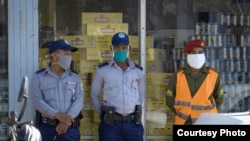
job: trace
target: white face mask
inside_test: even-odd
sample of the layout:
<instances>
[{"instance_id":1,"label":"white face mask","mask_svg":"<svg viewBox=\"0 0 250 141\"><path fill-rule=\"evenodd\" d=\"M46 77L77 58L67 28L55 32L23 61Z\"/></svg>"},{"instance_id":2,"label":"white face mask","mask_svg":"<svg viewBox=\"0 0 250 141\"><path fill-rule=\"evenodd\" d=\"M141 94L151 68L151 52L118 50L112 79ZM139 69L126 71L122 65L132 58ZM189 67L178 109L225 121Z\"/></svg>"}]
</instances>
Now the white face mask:
<instances>
[{"instance_id":1,"label":"white face mask","mask_svg":"<svg viewBox=\"0 0 250 141\"><path fill-rule=\"evenodd\" d=\"M204 64L206 59L204 53L202 54L187 54L187 63L192 67L196 69L200 69Z\"/></svg>"},{"instance_id":2,"label":"white face mask","mask_svg":"<svg viewBox=\"0 0 250 141\"><path fill-rule=\"evenodd\" d=\"M69 69L71 64L72 58L72 56L70 55L63 55L55 54L58 55L60 58L61 59L57 62L52 64L57 64L63 68L65 70Z\"/></svg>"}]
</instances>

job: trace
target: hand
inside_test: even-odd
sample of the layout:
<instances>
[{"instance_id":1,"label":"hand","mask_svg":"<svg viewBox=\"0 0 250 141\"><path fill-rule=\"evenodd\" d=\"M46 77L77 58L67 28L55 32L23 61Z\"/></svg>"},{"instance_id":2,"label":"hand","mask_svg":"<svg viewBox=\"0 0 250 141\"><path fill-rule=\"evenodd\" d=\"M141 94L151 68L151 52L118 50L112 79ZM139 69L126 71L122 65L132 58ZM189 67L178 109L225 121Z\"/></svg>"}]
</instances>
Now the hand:
<instances>
[{"instance_id":1,"label":"hand","mask_svg":"<svg viewBox=\"0 0 250 141\"><path fill-rule=\"evenodd\" d=\"M74 122L73 116L72 118L70 115L64 113L58 112L57 114L56 112L55 118L59 120L59 122L63 123L69 126Z\"/></svg>"},{"instance_id":2,"label":"hand","mask_svg":"<svg viewBox=\"0 0 250 141\"><path fill-rule=\"evenodd\" d=\"M66 133L66 132L68 128L70 126L64 123L60 122L59 123L56 128L56 131L58 135L60 135Z\"/></svg>"}]
</instances>

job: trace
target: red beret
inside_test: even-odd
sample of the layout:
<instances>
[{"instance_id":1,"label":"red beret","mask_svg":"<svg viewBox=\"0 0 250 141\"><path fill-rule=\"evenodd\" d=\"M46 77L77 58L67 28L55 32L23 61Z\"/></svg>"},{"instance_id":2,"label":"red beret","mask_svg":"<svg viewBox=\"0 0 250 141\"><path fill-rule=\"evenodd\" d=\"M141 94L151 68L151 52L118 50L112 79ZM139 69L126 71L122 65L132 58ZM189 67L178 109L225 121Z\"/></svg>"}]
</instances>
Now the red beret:
<instances>
[{"instance_id":1,"label":"red beret","mask_svg":"<svg viewBox=\"0 0 250 141\"><path fill-rule=\"evenodd\" d=\"M204 48L205 46L205 41L202 39L195 39L197 40L193 40L187 43L183 51L185 53L186 53L192 50L193 48L198 47Z\"/></svg>"}]
</instances>

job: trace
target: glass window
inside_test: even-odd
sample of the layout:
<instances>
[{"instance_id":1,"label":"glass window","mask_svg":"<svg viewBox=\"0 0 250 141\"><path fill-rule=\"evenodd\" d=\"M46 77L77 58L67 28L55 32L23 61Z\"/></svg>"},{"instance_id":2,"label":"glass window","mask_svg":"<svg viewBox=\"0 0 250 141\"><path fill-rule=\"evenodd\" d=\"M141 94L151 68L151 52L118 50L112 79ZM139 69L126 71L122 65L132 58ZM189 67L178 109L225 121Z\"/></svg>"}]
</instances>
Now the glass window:
<instances>
[{"instance_id":1,"label":"glass window","mask_svg":"<svg viewBox=\"0 0 250 141\"><path fill-rule=\"evenodd\" d=\"M147 0L146 3L146 69L146 104L145 113L156 111L162 113L162 118L168 119L166 124L153 123L147 120L145 132L149 141L157 139L161 140L171 139L172 133L172 126L174 122L174 114L166 105L166 89L171 76L180 69L187 65L185 56L182 51L187 42L194 39L205 39L207 46L205 50L206 60L206 65L211 67L219 72L223 85L225 96L220 112L226 112L226 113L247 111L250 107L250 59L249 55L250 47L250 17L249 12L250 2L247 0L218 0L214 1L208 0ZM92 139L98 136L98 129L99 117L92 107L89 97L89 90L94 69L99 64L112 59L113 55L109 48L111 43L111 36L118 31L123 31L129 34L131 48L129 57L139 64L140 53L139 38L139 11L140 1L130 0L77 0L73 1L69 0L39 0L39 30L40 34L39 39L40 68L45 67L49 61L44 57L47 53L47 46L50 41L62 38L68 40L69 43L79 48L79 52L73 53L73 67L81 76L85 91L85 101L83 109L84 118L82 120L81 134L83 139Z\"/></svg>"}]
</instances>

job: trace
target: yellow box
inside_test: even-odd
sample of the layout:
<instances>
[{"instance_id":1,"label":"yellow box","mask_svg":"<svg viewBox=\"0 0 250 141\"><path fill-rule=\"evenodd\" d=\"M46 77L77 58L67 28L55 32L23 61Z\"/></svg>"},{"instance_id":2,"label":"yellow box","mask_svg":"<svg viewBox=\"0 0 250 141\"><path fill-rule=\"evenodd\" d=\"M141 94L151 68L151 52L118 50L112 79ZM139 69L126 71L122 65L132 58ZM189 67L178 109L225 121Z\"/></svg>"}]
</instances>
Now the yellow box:
<instances>
[{"instance_id":1,"label":"yellow box","mask_svg":"<svg viewBox=\"0 0 250 141\"><path fill-rule=\"evenodd\" d=\"M82 24L93 23L122 23L123 19L123 15L122 13L118 13L106 12L107 13L102 12L98 13L100 12L83 12L82 15Z\"/></svg>"},{"instance_id":2,"label":"yellow box","mask_svg":"<svg viewBox=\"0 0 250 141\"><path fill-rule=\"evenodd\" d=\"M91 122L89 121L84 121L83 118L80 122L80 131L81 135L86 136L92 135L94 133L92 131L93 127Z\"/></svg>"},{"instance_id":3,"label":"yellow box","mask_svg":"<svg viewBox=\"0 0 250 141\"><path fill-rule=\"evenodd\" d=\"M124 32L128 34L128 23L89 23L91 24L87 24L87 35L113 35L118 32Z\"/></svg>"},{"instance_id":4,"label":"yellow box","mask_svg":"<svg viewBox=\"0 0 250 141\"><path fill-rule=\"evenodd\" d=\"M95 44L95 38L94 36L80 35L72 35L68 36L61 36L57 38L60 39L64 39L68 41L70 45L74 46L78 48L82 48L93 47L97 46Z\"/></svg>"},{"instance_id":5,"label":"yellow box","mask_svg":"<svg viewBox=\"0 0 250 141\"><path fill-rule=\"evenodd\" d=\"M113 56L113 52L108 48L107 49L103 48L100 48L100 51L101 61L108 61L112 60Z\"/></svg>"},{"instance_id":6,"label":"yellow box","mask_svg":"<svg viewBox=\"0 0 250 141\"><path fill-rule=\"evenodd\" d=\"M93 130L93 135L99 135L98 131L99 125L99 123L93 123L93 127L92 132Z\"/></svg>"},{"instance_id":7,"label":"yellow box","mask_svg":"<svg viewBox=\"0 0 250 141\"><path fill-rule=\"evenodd\" d=\"M166 136L174 134L172 133L173 131L173 125L171 124L166 124L165 128L153 128L149 126L147 127L148 135L151 136Z\"/></svg>"},{"instance_id":8,"label":"yellow box","mask_svg":"<svg viewBox=\"0 0 250 141\"><path fill-rule=\"evenodd\" d=\"M166 73L152 72L148 72L146 75L146 79L147 85L163 85L167 86L171 76L172 76L173 73Z\"/></svg>"},{"instance_id":9,"label":"yellow box","mask_svg":"<svg viewBox=\"0 0 250 141\"><path fill-rule=\"evenodd\" d=\"M154 97L161 98L165 98L166 94L166 86L156 85L147 85L147 87L146 91L147 97Z\"/></svg>"},{"instance_id":10,"label":"yellow box","mask_svg":"<svg viewBox=\"0 0 250 141\"><path fill-rule=\"evenodd\" d=\"M91 60L100 61L101 59L100 53L100 49L98 48L87 48L86 52L87 58L87 60Z\"/></svg>"},{"instance_id":11,"label":"yellow box","mask_svg":"<svg viewBox=\"0 0 250 141\"><path fill-rule=\"evenodd\" d=\"M92 108L92 104L90 98L84 98L83 110L91 110Z\"/></svg>"},{"instance_id":12,"label":"yellow box","mask_svg":"<svg viewBox=\"0 0 250 141\"><path fill-rule=\"evenodd\" d=\"M161 61L155 60L157 61L147 61L146 64L147 69L145 70L148 72L164 72L164 66L162 61Z\"/></svg>"},{"instance_id":13,"label":"yellow box","mask_svg":"<svg viewBox=\"0 0 250 141\"><path fill-rule=\"evenodd\" d=\"M93 117L92 120L93 118L93 123L100 123L100 115L94 110L92 110L93 114L92 112Z\"/></svg>"},{"instance_id":14,"label":"yellow box","mask_svg":"<svg viewBox=\"0 0 250 141\"><path fill-rule=\"evenodd\" d=\"M81 75L83 73L93 73L95 69L95 66L96 68L99 64L99 62L97 61L80 61L80 71ZM91 78L86 78L89 79Z\"/></svg>"},{"instance_id":15,"label":"yellow box","mask_svg":"<svg viewBox=\"0 0 250 141\"><path fill-rule=\"evenodd\" d=\"M155 111L160 110L165 110L166 108L166 103L165 98L158 98L154 97L145 98L147 99L147 108L145 109L150 110L157 110Z\"/></svg>"}]
</instances>

